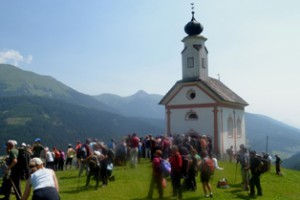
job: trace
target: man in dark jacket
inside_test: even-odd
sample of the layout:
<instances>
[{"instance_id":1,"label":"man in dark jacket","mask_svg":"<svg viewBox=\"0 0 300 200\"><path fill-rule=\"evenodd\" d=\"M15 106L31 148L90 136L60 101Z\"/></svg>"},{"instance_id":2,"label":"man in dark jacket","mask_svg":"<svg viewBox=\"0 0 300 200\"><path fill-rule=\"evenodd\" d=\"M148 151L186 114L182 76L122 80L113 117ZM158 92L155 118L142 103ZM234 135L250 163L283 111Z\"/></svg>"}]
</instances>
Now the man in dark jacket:
<instances>
[{"instance_id":1,"label":"man in dark jacket","mask_svg":"<svg viewBox=\"0 0 300 200\"><path fill-rule=\"evenodd\" d=\"M262 196L262 190L260 180L260 176L262 173L260 169L261 165L261 161L257 155L256 157L256 153L255 151L251 151L250 154L250 165L251 177L249 182L250 188L250 192L249 196L252 197L256 196L255 195L255 188L256 186L258 196Z\"/></svg>"},{"instance_id":2,"label":"man in dark jacket","mask_svg":"<svg viewBox=\"0 0 300 200\"><path fill-rule=\"evenodd\" d=\"M276 161L275 159L276 173L278 175L283 175L281 173L280 166L282 162L281 158L277 155L275 155Z\"/></svg>"}]
</instances>

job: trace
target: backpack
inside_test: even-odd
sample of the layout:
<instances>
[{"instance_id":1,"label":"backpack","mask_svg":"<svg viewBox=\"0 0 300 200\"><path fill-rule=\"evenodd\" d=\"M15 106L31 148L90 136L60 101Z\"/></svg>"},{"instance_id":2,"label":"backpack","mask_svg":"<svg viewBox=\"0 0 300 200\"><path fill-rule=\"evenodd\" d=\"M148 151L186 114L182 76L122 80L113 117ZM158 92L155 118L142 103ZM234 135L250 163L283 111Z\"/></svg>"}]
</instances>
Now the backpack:
<instances>
[{"instance_id":1,"label":"backpack","mask_svg":"<svg viewBox=\"0 0 300 200\"><path fill-rule=\"evenodd\" d=\"M209 175L213 175L214 173L214 169L215 169L213 160L209 158L206 158L202 159L202 164L201 162L200 169L201 173L208 173Z\"/></svg>"},{"instance_id":2,"label":"backpack","mask_svg":"<svg viewBox=\"0 0 300 200\"><path fill-rule=\"evenodd\" d=\"M57 150L54 151L55 157L57 159L61 158L60 157L60 152Z\"/></svg>"},{"instance_id":3,"label":"backpack","mask_svg":"<svg viewBox=\"0 0 300 200\"><path fill-rule=\"evenodd\" d=\"M112 164L114 162L116 155L115 156L115 151L113 149L109 148L107 154L109 160Z\"/></svg>"},{"instance_id":4,"label":"backpack","mask_svg":"<svg viewBox=\"0 0 300 200\"><path fill-rule=\"evenodd\" d=\"M95 155L91 155L93 156L89 159L88 164L91 170L92 169L99 168L100 167L100 163L97 155L93 154Z\"/></svg>"},{"instance_id":5,"label":"backpack","mask_svg":"<svg viewBox=\"0 0 300 200\"><path fill-rule=\"evenodd\" d=\"M196 157L195 156L191 156L191 163L190 170L192 170L193 169L196 173L198 170L198 169L197 165L198 161Z\"/></svg>"},{"instance_id":6,"label":"backpack","mask_svg":"<svg viewBox=\"0 0 300 200\"><path fill-rule=\"evenodd\" d=\"M17 166L19 166L21 168L25 167L26 168L29 164L31 157L31 155L29 151L24 148L19 148L17 160Z\"/></svg>"},{"instance_id":7,"label":"backpack","mask_svg":"<svg viewBox=\"0 0 300 200\"><path fill-rule=\"evenodd\" d=\"M219 188L226 189L230 187L228 184L228 182L226 178L222 178L224 179L220 179L217 183L217 187Z\"/></svg>"},{"instance_id":8,"label":"backpack","mask_svg":"<svg viewBox=\"0 0 300 200\"><path fill-rule=\"evenodd\" d=\"M22 178L28 179L30 175L29 172L29 163L31 158L31 154L27 149L22 147L23 148L19 148L19 152L18 154L16 167L17 167L20 173Z\"/></svg>"},{"instance_id":9,"label":"backpack","mask_svg":"<svg viewBox=\"0 0 300 200\"><path fill-rule=\"evenodd\" d=\"M65 154L62 150L62 152L60 152L60 158L61 160L65 160Z\"/></svg>"},{"instance_id":10,"label":"backpack","mask_svg":"<svg viewBox=\"0 0 300 200\"><path fill-rule=\"evenodd\" d=\"M85 159L87 156L87 150L85 146L86 145L81 145L79 149L78 147L77 154L77 158L79 158L82 159L80 158Z\"/></svg>"},{"instance_id":11,"label":"backpack","mask_svg":"<svg viewBox=\"0 0 300 200\"><path fill-rule=\"evenodd\" d=\"M162 159L160 159L160 168L163 175L163 177L167 177L169 176L171 171L171 167L170 163L166 160Z\"/></svg>"},{"instance_id":12,"label":"backpack","mask_svg":"<svg viewBox=\"0 0 300 200\"><path fill-rule=\"evenodd\" d=\"M183 155L182 158L182 162L181 173L183 177L187 177L190 163L190 161L188 157L189 156Z\"/></svg>"},{"instance_id":13,"label":"backpack","mask_svg":"<svg viewBox=\"0 0 300 200\"><path fill-rule=\"evenodd\" d=\"M258 171L262 173L265 173L269 171L270 167L270 163L267 159L263 158L260 156L256 156L256 157L260 162L257 168Z\"/></svg>"}]
</instances>

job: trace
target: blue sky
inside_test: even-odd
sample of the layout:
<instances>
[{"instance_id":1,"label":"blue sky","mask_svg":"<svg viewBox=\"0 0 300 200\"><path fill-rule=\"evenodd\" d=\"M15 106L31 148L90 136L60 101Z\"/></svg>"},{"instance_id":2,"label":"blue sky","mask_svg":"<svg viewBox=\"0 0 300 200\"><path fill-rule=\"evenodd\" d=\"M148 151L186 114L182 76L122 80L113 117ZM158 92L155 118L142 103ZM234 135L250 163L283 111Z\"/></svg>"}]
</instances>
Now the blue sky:
<instances>
[{"instance_id":1,"label":"blue sky","mask_svg":"<svg viewBox=\"0 0 300 200\"><path fill-rule=\"evenodd\" d=\"M138 0L92 0L86 1L72 0L33 0L29 1L7 0L0 0L0 62L13 64L22 69L32 71L42 75L49 75L78 91L86 94L95 95L106 93L111 93L123 96L129 96L142 89L149 93L164 95L181 77L181 52L183 48L182 40L186 35L183 30L184 26L191 18L191 1L181 0L166 0L162 1ZM300 0L228 0L224 1L216 0L208 1L195 1L195 18L205 27L202 35L208 38L206 45L209 51L209 76L217 78L220 73L221 81L247 101L250 105L245 109L248 112L266 115L294 126L300 128L300 95L298 87L300 83L299 75L300 69Z\"/></svg>"}]
</instances>

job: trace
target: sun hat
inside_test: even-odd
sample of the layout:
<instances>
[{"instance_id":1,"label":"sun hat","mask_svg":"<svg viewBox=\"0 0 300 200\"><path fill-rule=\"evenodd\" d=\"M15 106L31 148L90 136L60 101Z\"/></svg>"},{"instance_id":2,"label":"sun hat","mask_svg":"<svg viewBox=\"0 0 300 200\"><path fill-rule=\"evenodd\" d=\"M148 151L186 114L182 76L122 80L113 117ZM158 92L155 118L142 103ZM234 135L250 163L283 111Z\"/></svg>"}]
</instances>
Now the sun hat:
<instances>
[{"instance_id":1,"label":"sun hat","mask_svg":"<svg viewBox=\"0 0 300 200\"><path fill-rule=\"evenodd\" d=\"M40 158L36 157L34 159L33 157L30 161L31 163L35 163L37 165L42 165L43 163L43 162Z\"/></svg>"}]
</instances>

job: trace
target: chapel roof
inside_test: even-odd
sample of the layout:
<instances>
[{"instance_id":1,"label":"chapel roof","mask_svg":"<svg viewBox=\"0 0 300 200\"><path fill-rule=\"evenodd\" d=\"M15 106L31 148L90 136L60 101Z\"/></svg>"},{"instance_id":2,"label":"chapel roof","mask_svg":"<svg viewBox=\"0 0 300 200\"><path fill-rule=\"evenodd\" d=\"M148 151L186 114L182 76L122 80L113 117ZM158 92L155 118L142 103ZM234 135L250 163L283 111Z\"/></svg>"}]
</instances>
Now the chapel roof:
<instances>
[{"instance_id":1,"label":"chapel roof","mask_svg":"<svg viewBox=\"0 0 300 200\"><path fill-rule=\"evenodd\" d=\"M241 104L245 106L249 104L224 84L220 81L220 80L209 77L209 78L202 80L198 80L201 81L205 84L222 99L225 101L235 103Z\"/></svg>"},{"instance_id":2,"label":"chapel roof","mask_svg":"<svg viewBox=\"0 0 300 200\"><path fill-rule=\"evenodd\" d=\"M184 80L177 81L177 82L162 99L159 104L164 104L163 102L172 92L178 85L183 85L186 83L192 83L192 82L201 84L201 85L205 86L205 89L217 96L218 99L225 102L230 103L246 106L249 104L219 80L209 77L206 79Z\"/></svg>"}]
</instances>

